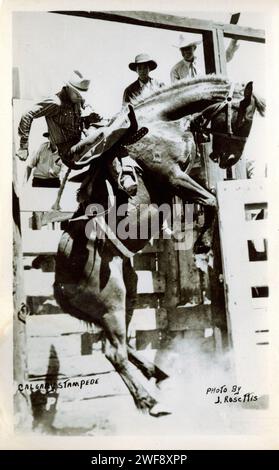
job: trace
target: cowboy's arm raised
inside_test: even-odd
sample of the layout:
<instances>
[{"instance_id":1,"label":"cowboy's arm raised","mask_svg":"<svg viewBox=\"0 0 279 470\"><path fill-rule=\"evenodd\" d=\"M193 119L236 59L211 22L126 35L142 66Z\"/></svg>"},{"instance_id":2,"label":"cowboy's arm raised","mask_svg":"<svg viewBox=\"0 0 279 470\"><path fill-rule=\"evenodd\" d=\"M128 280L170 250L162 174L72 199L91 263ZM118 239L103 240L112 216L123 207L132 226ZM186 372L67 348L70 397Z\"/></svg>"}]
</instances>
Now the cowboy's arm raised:
<instances>
[{"instance_id":1,"label":"cowboy's arm raised","mask_svg":"<svg viewBox=\"0 0 279 470\"><path fill-rule=\"evenodd\" d=\"M125 89L123 96L122 105L124 106L128 104L129 102L130 104L130 101L131 97L128 89L129 88Z\"/></svg>"},{"instance_id":2,"label":"cowboy's arm raised","mask_svg":"<svg viewBox=\"0 0 279 470\"><path fill-rule=\"evenodd\" d=\"M56 97L46 99L36 104L28 111L23 115L20 121L18 129L18 133L20 137L20 147L16 155L22 160L26 160L28 156L28 150L29 136L33 120L42 117L46 117L56 115L59 111L60 100Z\"/></svg>"},{"instance_id":3,"label":"cowboy's arm raised","mask_svg":"<svg viewBox=\"0 0 279 470\"><path fill-rule=\"evenodd\" d=\"M236 39L231 39L231 40L227 49L226 50L226 61L229 62L233 59L235 53L238 49L239 48L239 44L238 44Z\"/></svg>"},{"instance_id":4,"label":"cowboy's arm raised","mask_svg":"<svg viewBox=\"0 0 279 470\"><path fill-rule=\"evenodd\" d=\"M170 75L170 79L172 84L180 80L180 77L178 73L177 66L174 66L171 70Z\"/></svg>"}]
</instances>

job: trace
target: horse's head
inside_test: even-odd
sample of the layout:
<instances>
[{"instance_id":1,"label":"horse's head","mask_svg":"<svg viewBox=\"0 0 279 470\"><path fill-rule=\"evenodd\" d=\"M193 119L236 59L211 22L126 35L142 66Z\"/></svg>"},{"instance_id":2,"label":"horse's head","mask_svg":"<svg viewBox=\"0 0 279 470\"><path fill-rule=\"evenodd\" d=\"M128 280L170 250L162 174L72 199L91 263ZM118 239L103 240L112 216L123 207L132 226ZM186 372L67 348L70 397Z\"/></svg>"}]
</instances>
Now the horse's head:
<instances>
[{"instance_id":1,"label":"horse's head","mask_svg":"<svg viewBox=\"0 0 279 470\"><path fill-rule=\"evenodd\" d=\"M209 157L215 162L218 162L221 168L227 168L232 166L240 160L248 137L251 129L255 110L258 110L263 117L265 106L262 100L258 99L253 93L253 83L249 82L245 87L242 96L233 97L233 93L229 94L223 102L211 105L200 115L208 122L212 122L210 128L204 130L212 135L212 152ZM201 124L201 132L203 129L204 124Z\"/></svg>"},{"instance_id":2,"label":"horse's head","mask_svg":"<svg viewBox=\"0 0 279 470\"><path fill-rule=\"evenodd\" d=\"M233 86L226 77L207 76L187 81L183 81L170 87L160 90L149 97L145 97L136 104L135 109L137 117L141 124L147 126L150 130L149 143L156 140L157 154L169 154L169 149L173 149L172 158L177 161L180 155L185 152L184 136L182 123L185 116L193 116L192 128L199 138L203 134L212 134L212 149L211 158L224 168L234 165L240 158L251 129L255 110L264 116L265 104L253 92L253 85L250 81L245 87L238 85ZM160 151L161 147L166 150Z\"/></svg>"}]
</instances>

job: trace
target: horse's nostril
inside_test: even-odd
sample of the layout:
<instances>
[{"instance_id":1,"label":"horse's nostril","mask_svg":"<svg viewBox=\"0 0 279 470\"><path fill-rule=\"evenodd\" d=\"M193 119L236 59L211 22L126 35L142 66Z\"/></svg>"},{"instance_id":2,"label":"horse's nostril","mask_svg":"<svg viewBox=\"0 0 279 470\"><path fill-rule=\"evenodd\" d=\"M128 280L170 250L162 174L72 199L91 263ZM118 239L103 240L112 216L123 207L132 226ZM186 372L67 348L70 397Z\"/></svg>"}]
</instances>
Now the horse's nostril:
<instances>
[{"instance_id":1,"label":"horse's nostril","mask_svg":"<svg viewBox=\"0 0 279 470\"><path fill-rule=\"evenodd\" d=\"M211 154L210 152L209 158L215 162L218 162L218 155L213 152Z\"/></svg>"}]
</instances>

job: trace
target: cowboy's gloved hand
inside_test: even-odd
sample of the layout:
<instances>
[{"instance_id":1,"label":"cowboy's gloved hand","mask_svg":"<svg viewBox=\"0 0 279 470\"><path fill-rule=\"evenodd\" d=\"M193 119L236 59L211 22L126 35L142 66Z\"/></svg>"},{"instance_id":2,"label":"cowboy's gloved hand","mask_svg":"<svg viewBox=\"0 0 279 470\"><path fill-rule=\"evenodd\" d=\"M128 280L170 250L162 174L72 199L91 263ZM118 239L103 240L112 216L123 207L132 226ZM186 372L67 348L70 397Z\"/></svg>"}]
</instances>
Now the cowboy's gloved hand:
<instances>
[{"instance_id":1,"label":"cowboy's gloved hand","mask_svg":"<svg viewBox=\"0 0 279 470\"><path fill-rule=\"evenodd\" d=\"M16 153L16 155L20 160L25 161L26 161L26 160L28 156L28 150L26 149L19 149Z\"/></svg>"},{"instance_id":2,"label":"cowboy's gloved hand","mask_svg":"<svg viewBox=\"0 0 279 470\"><path fill-rule=\"evenodd\" d=\"M84 123L86 128L87 128L92 124L99 122L103 119L102 118L98 113L94 113L94 112L84 118Z\"/></svg>"}]
</instances>

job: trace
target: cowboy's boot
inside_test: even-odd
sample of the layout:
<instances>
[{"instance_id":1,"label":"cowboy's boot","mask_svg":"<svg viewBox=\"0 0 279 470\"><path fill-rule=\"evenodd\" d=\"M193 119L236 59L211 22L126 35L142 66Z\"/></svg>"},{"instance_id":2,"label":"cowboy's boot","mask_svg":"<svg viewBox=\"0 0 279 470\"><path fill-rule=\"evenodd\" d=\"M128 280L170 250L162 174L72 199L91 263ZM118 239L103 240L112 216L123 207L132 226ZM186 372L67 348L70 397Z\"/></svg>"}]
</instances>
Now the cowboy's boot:
<instances>
[{"instance_id":1,"label":"cowboy's boot","mask_svg":"<svg viewBox=\"0 0 279 470\"><path fill-rule=\"evenodd\" d=\"M141 169L137 163L129 156L119 158L117 156L111 163L110 168L113 178L117 181L119 189L123 190L130 196L136 195L138 184L137 172L141 172Z\"/></svg>"},{"instance_id":2,"label":"cowboy's boot","mask_svg":"<svg viewBox=\"0 0 279 470\"><path fill-rule=\"evenodd\" d=\"M138 185L138 180L136 170L140 168L137 164L131 157L127 156L121 159L122 171L119 180L119 184L122 189L130 196L132 196L136 194Z\"/></svg>"}]
</instances>

